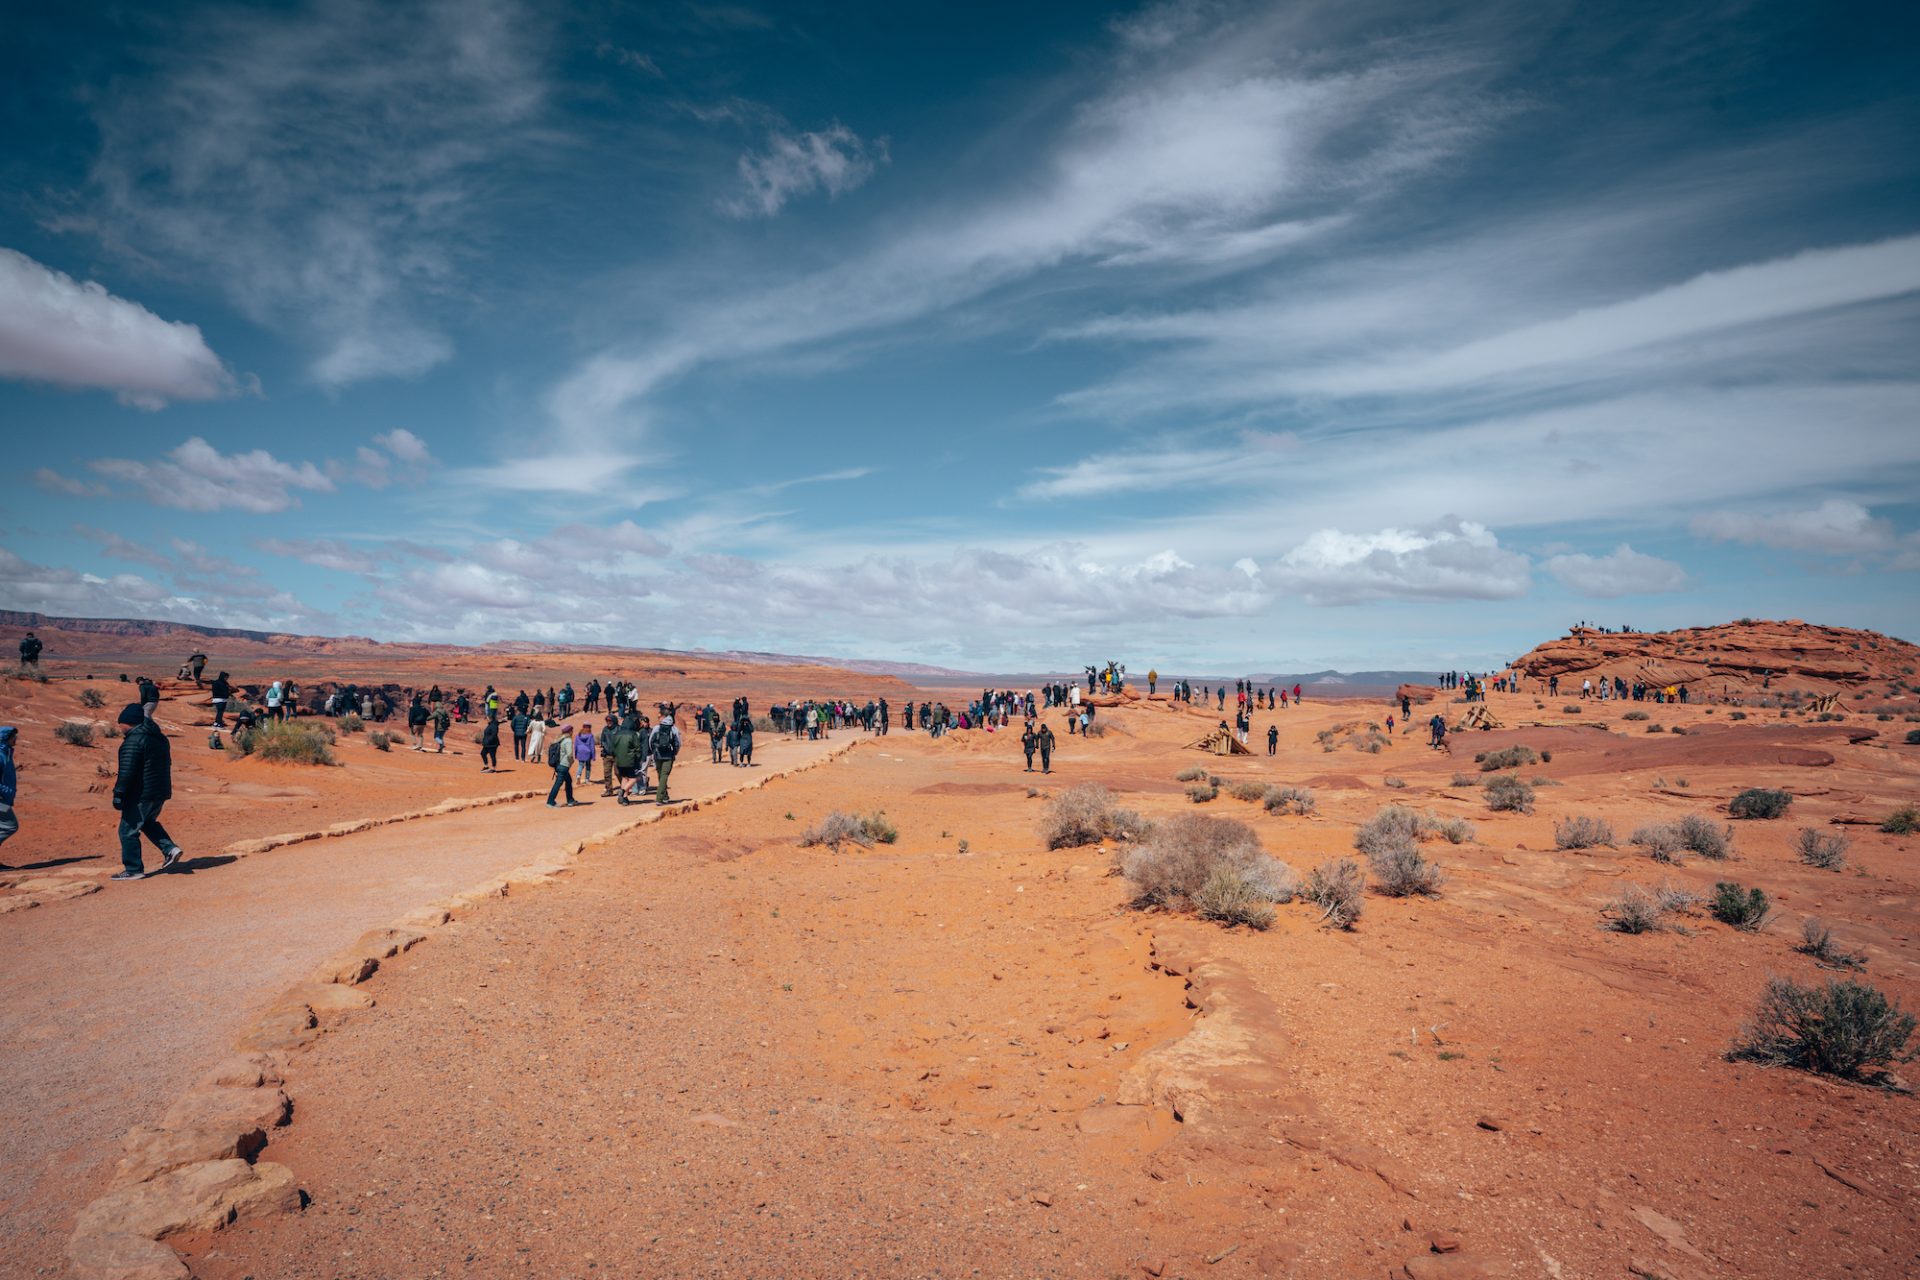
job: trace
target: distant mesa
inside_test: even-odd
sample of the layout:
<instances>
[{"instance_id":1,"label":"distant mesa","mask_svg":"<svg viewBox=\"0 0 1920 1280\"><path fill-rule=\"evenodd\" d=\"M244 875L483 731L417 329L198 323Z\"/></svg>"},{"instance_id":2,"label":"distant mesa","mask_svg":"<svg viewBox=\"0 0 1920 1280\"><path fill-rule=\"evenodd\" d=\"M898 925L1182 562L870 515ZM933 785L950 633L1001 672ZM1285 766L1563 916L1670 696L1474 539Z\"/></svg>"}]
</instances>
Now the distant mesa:
<instances>
[{"instance_id":1,"label":"distant mesa","mask_svg":"<svg viewBox=\"0 0 1920 1280\"><path fill-rule=\"evenodd\" d=\"M1541 680L1559 676L1561 694L1576 693L1584 680L1618 679L1657 686L1688 685L1694 695L1751 699L1771 694L1877 692L1893 697L1920 684L1920 647L1873 631L1810 624L1800 620L1772 621L1744 619L1726 624L1661 632L1615 632L1576 627L1569 635L1538 646L1513 664L1524 676Z\"/></svg>"}]
</instances>

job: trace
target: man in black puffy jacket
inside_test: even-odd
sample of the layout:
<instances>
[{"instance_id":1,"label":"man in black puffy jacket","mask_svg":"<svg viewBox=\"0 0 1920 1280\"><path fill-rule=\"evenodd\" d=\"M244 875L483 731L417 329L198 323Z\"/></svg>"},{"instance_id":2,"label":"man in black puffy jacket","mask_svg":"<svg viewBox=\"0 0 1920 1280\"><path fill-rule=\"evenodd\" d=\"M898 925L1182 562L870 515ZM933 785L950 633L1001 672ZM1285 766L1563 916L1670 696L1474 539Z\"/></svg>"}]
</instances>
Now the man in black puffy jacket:
<instances>
[{"instance_id":1,"label":"man in black puffy jacket","mask_svg":"<svg viewBox=\"0 0 1920 1280\"><path fill-rule=\"evenodd\" d=\"M112 805L120 815L118 829L124 869L111 878L118 880L140 879L146 876L139 837L144 833L164 855L160 871L171 869L183 854L180 846L173 841L159 821L160 810L171 796L170 743L140 704L129 704L117 719L125 734L120 745Z\"/></svg>"}]
</instances>

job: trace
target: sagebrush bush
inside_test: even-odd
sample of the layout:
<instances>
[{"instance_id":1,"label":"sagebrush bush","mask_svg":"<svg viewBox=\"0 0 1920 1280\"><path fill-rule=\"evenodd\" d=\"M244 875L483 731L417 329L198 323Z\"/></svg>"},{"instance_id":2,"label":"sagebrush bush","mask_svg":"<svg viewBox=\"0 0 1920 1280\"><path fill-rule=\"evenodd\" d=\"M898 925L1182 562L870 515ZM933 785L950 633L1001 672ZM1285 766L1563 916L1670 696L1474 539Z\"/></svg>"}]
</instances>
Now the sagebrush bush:
<instances>
[{"instance_id":1,"label":"sagebrush bush","mask_svg":"<svg viewBox=\"0 0 1920 1280\"><path fill-rule=\"evenodd\" d=\"M1735 711L1730 714L1730 720L1740 721L1748 719L1748 713L1741 711Z\"/></svg>"},{"instance_id":2,"label":"sagebrush bush","mask_svg":"<svg viewBox=\"0 0 1920 1280\"><path fill-rule=\"evenodd\" d=\"M1444 872L1438 865L1425 859L1416 846L1408 844L1368 854L1375 890L1390 897L1418 896L1437 896L1444 879Z\"/></svg>"},{"instance_id":3,"label":"sagebrush bush","mask_svg":"<svg viewBox=\"0 0 1920 1280\"><path fill-rule=\"evenodd\" d=\"M1577 850L1603 846L1612 848L1616 841L1609 823L1601 819L1585 816L1573 816L1556 823L1554 828L1556 845L1561 850Z\"/></svg>"},{"instance_id":4,"label":"sagebrush bush","mask_svg":"<svg viewBox=\"0 0 1920 1280\"><path fill-rule=\"evenodd\" d=\"M1812 828L1803 828L1797 835L1794 847L1801 860L1808 865L1822 869L1837 870L1844 867L1852 840L1844 834L1826 834Z\"/></svg>"},{"instance_id":5,"label":"sagebrush bush","mask_svg":"<svg viewBox=\"0 0 1920 1280\"><path fill-rule=\"evenodd\" d=\"M1630 885L1602 908L1603 919L1607 928L1617 932L1636 935L1657 931L1664 927L1663 917L1665 911L1657 897L1639 885Z\"/></svg>"},{"instance_id":6,"label":"sagebrush bush","mask_svg":"<svg viewBox=\"0 0 1920 1280\"><path fill-rule=\"evenodd\" d=\"M1884 833L1907 835L1920 832L1920 808L1908 805L1891 813L1881 824L1879 829Z\"/></svg>"},{"instance_id":7,"label":"sagebrush bush","mask_svg":"<svg viewBox=\"0 0 1920 1280\"><path fill-rule=\"evenodd\" d=\"M1675 914L1689 913L1698 909L1704 901L1701 895L1683 887L1675 885L1670 882L1664 882L1654 890L1654 897L1663 912Z\"/></svg>"},{"instance_id":8,"label":"sagebrush bush","mask_svg":"<svg viewBox=\"0 0 1920 1280\"><path fill-rule=\"evenodd\" d=\"M89 687L82 689L78 696L80 703L88 709L99 709L103 707L105 702L104 695L97 689Z\"/></svg>"},{"instance_id":9,"label":"sagebrush bush","mask_svg":"<svg viewBox=\"0 0 1920 1280\"><path fill-rule=\"evenodd\" d=\"M1866 964L1864 955L1847 951L1838 945L1828 927L1817 916L1803 919L1801 943L1796 949L1812 958L1825 967L1843 969L1857 968Z\"/></svg>"},{"instance_id":10,"label":"sagebrush bush","mask_svg":"<svg viewBox=\"0 0 1920 1280\"><path fill-rule=\"evenodd\" d=\"M1632 844L1646 849L1656 861L1672 863L1679 861L1682 853L1691 852L1713 860L1724 860L1731 855L1732 827L1722 827L1699 815L1689 814L1674 823L1653 824L1636 829L1631 839Z\"/></svg>"},{"instance_id":11,"label":"sagebrush bush","mask_svg":"<svg viewBox=\"0 0 1920 1280\"><path fill-rule=\"evenodd\" d=\"M1637 722L1646 721L1650 719L1649 713L1641 710L1634 710L1626 712L1622 717L1623 720Z\"/></svg>"},{"instance_id":12,"label":"sagebrush bush","mask_svg":"<svg viewBox=\"0 0 1920 1280\"><path fill-rule=\"evenodd\" d=\"M1175 775L1175 780L1181 782L1193 782L1208 779L1209 771L1201 766L1191 766L1182 770Z\"/></svg>"},{"instance_id":13,"label":"sagebrush bush","mask_svg":"<svg viewBox=\"0 0 1920 1280\"><path fill-rule=\"evenodd\" d=\"M1240 869L1222 865L1214 868L1192 898L1193 905L1201 918L1263 930L1272 926L1277 914L1266 892Z\"/></svg>"},{"instance_id":14,"label":"sagebrush bush","mask_svg":"<svg viewBox=\"0 0 1920 1280\"><path fill-rule=\"evenodd\" d=\"M1744 1029L1729 1055L1737 1059L1786 1066L1852 1080L1876 1080L1890 1067L1913 1060L1920 1051L1909 1047L1917 1020L1873 986L1851 979L1829 980L1819 987L1804 986L1786 978L1770 977L1753 1020Z\"/></svg>"},{"instance_id":15,"label":"sagebrush bush","mask_svg":"<svg viewBox=\"0 0 1920 1280\"><path fill-rule=\"evenodd\" d=\"M845 843L857 844L868 848L875 842L858 815L835 810L804 830L799 841L802 847L828 846L837 851Z\"/></svg>"},{"instance_id":16,"label":"sagebrush bush","mask_svg":"<svg viewBox=\"0 0 1920 1280\"><path fill-rule=\"evenodd\" d=\"M1408 784L1404 779L1397 776L1389 775L1383 779L1383 785L1390 789L1402 789L1406 788Z\"/></svg>"},{"instance_id":17,"label":"sagebrush bush","mask_svg":"<svg viewBox=\"0 0 1920 1280\"><path fill-rule=\"evenodd\" d=\"M1482 772L1489 772L1539 763L1541 759L1540 754L1532 748L1523 744L1517 744L1501 750L1483 753L1476 757Z\"/></svg>"},{"instance_id":18,"label":"sagebrush bush","mask_svg":"<svg viewBox=\"0 0 1920 1280\"><path fill-rule=\"evenodd\" d=\"M1235 799L1247 802L1262 801L1268 789L1266 784L1254 781L1241 781L1230 784L1229 793Z\"/></svg>"},{"instance_id":19,"label":"sagebrush bush","mask_svg":"<svg viewBox=\"0 0 1920 1280\"><path fill-rule=\"evenodd\" d=\"M364 721L358 713L349 712L339 717L338 722L339 729L345 733L358 733L364 729Z\"/></svg>"},{"instance_id":20,"label":"sagebrush bush","mask_svg":"<svg viewBox=\"0 0 1920 1280\"><path fill-rule=\"evenodd\" d=\"M1188 786L1186 794L1190 801L1197 804L1210 802L1219 796L1219 788L1216 783L1210 781L1202 783L1195 783Z\"/></svg>"},{"instance_id":21,"label":"sagebrush bush","mask_svg":"<svg viewBox=\"0 0 1920 1280\"><path fill-rule=\"evenodd\" d=\"M1908 731L1904 738L1907 745L1920 745L1920 729Z\"/></svg>"},{"instance_id":22,"label":"sagebrush bush","mask_svg":"<svg viewBox=\"0 0 1920 1280\"><path fill-rule=\"evenodd\" d=\"M83 747L92 747L95 741L95 730L92 722L79 720L68 720L60 723L55 730L55 735L58 740L68 744Z\"/></svg>"},{"instance_id":23,"label":"sagebrush bush","mask_svg":"<svg viewBox=\"0 0 1920 1280\"><path fill-rule=\"evenodd\" d=\"M2 669L7 677L15 679L28 680L38 683L44 684L48 682L48 676L37 667L23 663L16 663L9 665Z\"/></svg>"},{"instance_id":24,"label":"sagebrush bush","mask_svg":"<svg viewBox=\"0 0 1920 1280\"><path fill-rule=\"evenodd\" d=\"M1302 894L1321 909L1324 922L1341 929L1350 929L1362 914L1365 876L1355 861L1345 857L1326 861L1315 867L1309 876Z\"/></svg>"},{"instance_id":25,"label":"sagebrush bush","mask_svg":"<svg viewBox=\"0 0 1920 1280\"><path fill-rule=\"evenodd\" d=\"M383 731L377 730L369 735L368 740L369 744L378 750L385 752L389 751L396 735Z\"/></svg>"},{"instance_id":26,"label":"sagebrush bush","mask_svg":"<svg viewBox=\"0 0 1920 1280\"><path fill-rule=\"evenodd\" d=\"M1742 931L1755 932L1762 928L1771 915L1770 904L1766 894L1758 888L1749 889L1738 882L1717 882L1710 908L1712 915L1722 922Z\"/></svg>"},{"instance_id":27,"label":"sagebrush bush","mask_svg":"<svg viewBox=\"0 0 1920 1280\"><path fill-rule=\"evenodd\" d=\"M295 720L265 723L233 735L234 746L241 755L257 755L260 759L274 762L319 765L330 765L336 763L332 748L334 732L322 723Z\"/></svg>"},{"instance_id":28,"label":"sagebrush bush","mask_svg":"<svg viewBox=\"0 0 1920 1280\"><path fill-rule=\"evenodd\" d=\"M1488 781L1485 787L1486 804L1490 810L1529 813L1533 811L1535 795L1533 786L1514 775L1504 774Z\"/></svg>"},{"instance_id":29,"label":"sagebrush bush","mask_svg":"<svg viewBox=\"0 0 1920 1280\"><path fill-rule=\"evenodd\" d=\"M873 841L882 844L894 844L898 837L898 828L885 814L881 809L861 818L862 827Z\"/></svg>"},{"instance_id":30,"label":"sagebrush bush","mask_svg":"<svg viewBox=\"0 0 1920 1280\"><path fill-rule=\"evenodd\" d=\"M1409 845L1421 840L1436 838L1455 844L1471 841L1476 834L1472 824L1457 818L1444 818L1430 810L1423 813L1397 803L1384 806L1354 833L1355 848L1369 855Z\"/></svg>"},{"instance_id":31,"label":"sagebrush bush","mask_svg":"<svg viewBox=\"0 0 1920 1280\"><path fill-rule=\"evenodd\" d=\"M1042 817L1041 833L1049 849L1086 846L1108 840L1136 839L1145 829L1146 823L1137 812L1118 807L1107 788L1095 784L1080 784L1050 799Z\"/></svg>"},{"instance_id":32,"label":"sagebrush bush","mask_svg":"<svg viewBox=\"0 0 1920 1280\"><path fill-rule=\"evenodd\" d=\"M1135 906L1176 908L1198 904L1197 897L1217 871L1231 872L1235 878L1233 884L1223 881L1215 887L1215 906L1235 895L1250 896L1264 902L1290 901L1297 883L1291 869L1266 854L1252 828L1237 820L1184 813L1157 824L1118 859L1119 868L1133 889Z\"/></svg>"},{"instance_id":33,"label":"sagebrush bush","mask_svg":"<svg viewBox=\"0 0 1920 1280\"><path fill-rule=\"evenodd\" d=\"M1460 773L1455 773L1448 784L1452 788L1461 788L1476 787L1481 785L1481 780L1477 776Z\"/></svg>"},{"instance_id":34,"label":"sagebrush bush","mask_svg":"<svg viewBox=\"0 0 1920 1280\"><path fill-rule=\"evenodd\" d=\"M1267 812L1278 814L1290 812L1302 815L1315 813L1316 802L1312 792L1308 789L1294 786L1270 786L1264 795L1263 804Z\"/></svg>"},{"instance_id":35,"label":"sagebrush bush","mask_svg":"<svg viewBox=\"0 0 1920 1280\"><path fill-rule=\"evenodd\" d=\"M1787 791L1762 788L1749 788L1739 793L1729 802L1728 811L1732 817L1746 819L1772 819L1781 816L1791 804L1793 798Z\"/></svg>"}]
</instances>

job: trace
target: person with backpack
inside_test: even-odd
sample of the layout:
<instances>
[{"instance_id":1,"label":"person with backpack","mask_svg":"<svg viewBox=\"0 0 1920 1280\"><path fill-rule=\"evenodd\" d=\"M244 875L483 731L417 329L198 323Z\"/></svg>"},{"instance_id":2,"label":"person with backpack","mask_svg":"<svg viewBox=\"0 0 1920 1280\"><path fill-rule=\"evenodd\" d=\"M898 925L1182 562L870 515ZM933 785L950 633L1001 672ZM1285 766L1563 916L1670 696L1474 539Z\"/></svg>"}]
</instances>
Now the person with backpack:
<instances>
[{"instance_id":1,"label":"person with backpack","mask_svg":"<svg viewBox=\"0 0 1920 1280\"><path fill-rule=\"evenodd\" d=\"M14 725L0 726L0 846L18 832L18 823L14 810L17 788L17 773L14 755L14 746L18 731ZM6 864L0 863L0 870L6 869Z\"/></svg>"},{"instance_id":2,"label":"person with backpack","mask_svg":"<svg viewBox=\"0 0 1920 1280\"><path fill-rule=\"evenodd\" d=\"M498 773L498 753L500 742L500 724L497 714L489 714L482 728L480 737L481 773Z\"/></svg>"},{"instance_id":3,"label":"person with backpack","mask_svg":"<svg viewBox=\"0 0 1920 1280\"><path fill-rule=\"evenodd\" d=\"M281 711L283 699L283 690L280 681L274 680L266 691L265 702L269 719L276 721L281 720Z\"/></svg>"},{"instance_id":4,"label":"person with backpack","mask_svg":"<svg viewBox=\"0 0 1920 1280\"><path fill-rule=\"evenodd\" d=\"M610 775L615 779L615 790L622 805L629 804L644 744L635 726L627 720L619 723L610 736L606 753Z\"/></svg>"},{"instance_id":5,"label":"person with backpack","mask_svg":"<svg viewBox=\"0 0 1920 1280\"><path fill-rule=\"evenodd\" d=\"M451 716L444 702L436 702L431 716L435 745L435 753L444 753L444 739L451 722Z\"/></svg>"},{"instance_id":6,"label":"person with backpack","mask_svg":"<svg viewBox=\"0 0 1920 1280\"><path fill-rule=\"evenodd\" d=\"M573 793L573 745L570 727L562 727L546 747L546 763L553 772L553 780L546 803L548 807L557 807L556 797L564 786L566 794L566 806L573 807L578 805Z\"/></svg>"},{"instance_id":7,"label":"person with backpack","mask_svg":"<svg viewBox=\"0 0 1920 1280\"><path fill-rule=\"evenodd\" d=\"M664 716L649 738L649 753L654 761L657 772L657 789L656 804L663 806L670 802L669 791L669 778L683 742L672 715Z\"/></svg>"},{"instance_id":8,"label":"person with backpack","mask_svg":"<svg viewBox=\"0 0 1920 1280\"><path fill-rule=\"evenodd\" d=\"M112 806L120 815L118 830L124 869L111 878L117 880L134 880L146 877L139 839L143 834L163 853L162 872L176 865L183 852L159 822L160 811L171 796L171 762L169 741L140 704L129 704L117 718L124 732L118 752L118 768L112 794Z\"/></svg>"}]
</instances>

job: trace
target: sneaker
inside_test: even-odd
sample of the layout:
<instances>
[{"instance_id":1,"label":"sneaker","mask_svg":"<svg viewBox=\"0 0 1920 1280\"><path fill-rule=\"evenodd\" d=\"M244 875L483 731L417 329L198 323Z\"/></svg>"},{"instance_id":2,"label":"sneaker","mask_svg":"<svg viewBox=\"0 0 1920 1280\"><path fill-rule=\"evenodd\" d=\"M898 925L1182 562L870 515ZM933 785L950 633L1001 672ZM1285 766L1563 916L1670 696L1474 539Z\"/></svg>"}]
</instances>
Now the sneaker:
<instances>
[{"instance_id":1,"label":"sneaker","mask_svg":"<svg viewBox=\"0 0 1920 1280\"><path fill-rule=\"evenodd\" d=\"M177 844L167 851L164 857L163 862L159 870L164 871L171 869L183 856L184 852Z\"/></svg>"},{"instance_id":2,"label":"sneaker","mask_svg":"<svg viewBox=\"0 0 1920 1280\"><path fill-rule=\"evenodd\" d=\"M145 878L145 871L133 871L123 870L114 874L110 878L117 881L134 880Z\"/></svg>"},{"instance_id":3,"label":"sneaker","mask_svg":"<svg viewBox=\"0 0 1920 1280\"><path fill-rule=\"evenodd\" d=\"M546 803L546 807L559 807L557 801L550 800Z\"/></svg>"}]
</instances>

